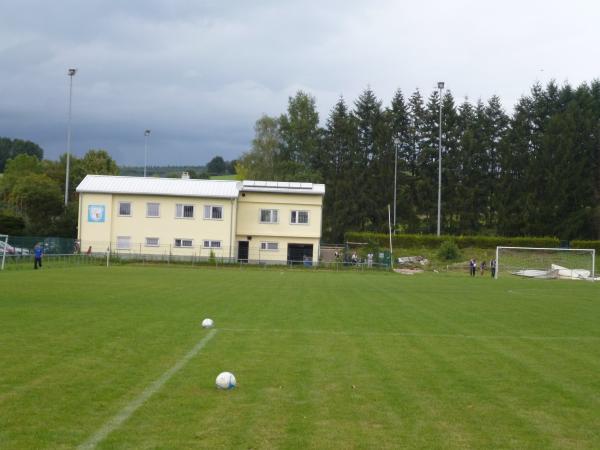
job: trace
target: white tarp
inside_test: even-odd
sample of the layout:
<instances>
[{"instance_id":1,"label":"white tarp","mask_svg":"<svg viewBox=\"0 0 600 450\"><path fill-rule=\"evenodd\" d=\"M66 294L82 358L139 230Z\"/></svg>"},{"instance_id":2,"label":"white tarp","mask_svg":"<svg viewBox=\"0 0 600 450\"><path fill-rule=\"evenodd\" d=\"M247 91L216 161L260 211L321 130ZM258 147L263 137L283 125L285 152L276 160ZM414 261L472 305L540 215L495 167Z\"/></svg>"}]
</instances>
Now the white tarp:
<instances>
[{"instance_id":1,"label":"white tarp","mask_svg":"<svg viewBox=\"0 0 600 450\"><path fill-rule=\"evenodd\" d=\"M591 273L589 270L581 269L570 269L555 264L551 264L551 268L548 270L526 269L520 270L512 273L515 275L533 278L553 278L577 280L591 280ZM597 276L596 280L600 279Z\"/></svg>"}]
</instances>

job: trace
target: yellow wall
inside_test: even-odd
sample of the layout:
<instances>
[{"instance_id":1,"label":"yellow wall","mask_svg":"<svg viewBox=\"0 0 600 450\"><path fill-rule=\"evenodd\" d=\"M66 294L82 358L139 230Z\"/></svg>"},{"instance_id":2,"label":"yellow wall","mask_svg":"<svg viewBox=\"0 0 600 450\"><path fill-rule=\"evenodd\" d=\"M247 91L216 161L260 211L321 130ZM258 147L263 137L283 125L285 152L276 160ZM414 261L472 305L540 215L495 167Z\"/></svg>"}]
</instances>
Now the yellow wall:
<instances>
[{"instance_id":1,"label":"yellow wall","mask_svg":"<svg viewBox=\"0 0 600 450\"><path fill-rule=\"evenodd\" d=\"M235 200L227 199L130 195L115 194L105 195L81 193L80 235L82 251L86 251L89 245L93 245L93 252L99 247L106 247L110 240L114 251L118 236L130 236L132 245L130 252L137 253L185 255L209 256L211 249L203 248L203 240L221 240L221 249L212 249L217 256L228 257L231 244L231 237L235 230L233 226L235 222ZM102 224L88 222L88 208L90 204L104 204L106 208L106 221ZM223 219L204 219L204 205L223 206ZM175 218L177 203L194 205L194 218ZM160 217L146 217L146 203L160 203ZM193 248L178 248L173 244L176 238L193 239ZM120 202L131 202L131 216L122 216L118 215ZM145 237L159 238L159 247L145 246Z\"/></svg>"},{"instance_id":2,"label":"yellow wall","mask_svg":"<svg viewBox=\"0 0 600 450\"><path fill-rule=\"evenodd\" d=\"M110 241L112 250L116 251L117 236L130 236L132 245L130 250L121 253L139 253L159 255L180 255L208 257L211 249L203 248L203 240L221 240L221 249L212 249L216 256L238 258L237 242L251 239L249 246L249 259L255 261L286 261L288 243L313 244L313 260L318 260L322 215L322 196L270 193L241 192L238 199L221 199L159 196L80 193L79 236L83 253L92 245L92 252L104 252ZM88 222L88 209L89 205L105 205L105 223ZM204 205L223 206L223 220L204 220ZM174 217L177 203L195 205L194 219ZM275 224L260 223L260 209L278 209L279 221ZM309 224L290 224L291 210L305 210L309 212ZM156 218L146 216L146 203L160 203L160 217ZM174 246L174 238L193 239L193 248L178 248ZM119 205L121 201L131 202L131 216L119 216ZM278 242L278 251L260 249L260 242ZM160 247L145 246L145 237L159 238Z\"/></svg>"},{"instance_id":3,"label":"yellow wall","mask_svg":"<svg viewBox=\"0 0 600 450\"><path fill-rule=\"evenodd\" d=\"M321 234L322 196L318 195L301 195L247 192L240 194L238 202L237 234L248 236L264 236L301 237L320 238ZM277 209L279 222L275 224L260 223L260 209ZM309 210L309 224L290 224L291 210Z\"/></svg>"},{"instance_id":4,"label":"yellow wall","mask_svg":"<svg viewBox=\"0 0 600 450\"><path fill-rule=\"evenodd\" d=\"M111 239L111 233L110 235L112 212L112 194L80 194L80 200L78 232L78 236L81 241L81 250L85 252L91 245L94 252L102 252L106 250ZM88 221L88 206L95 205L104 206L105 210L105 218L103 223L93 223Z\"/></svg>"}]
</instances>

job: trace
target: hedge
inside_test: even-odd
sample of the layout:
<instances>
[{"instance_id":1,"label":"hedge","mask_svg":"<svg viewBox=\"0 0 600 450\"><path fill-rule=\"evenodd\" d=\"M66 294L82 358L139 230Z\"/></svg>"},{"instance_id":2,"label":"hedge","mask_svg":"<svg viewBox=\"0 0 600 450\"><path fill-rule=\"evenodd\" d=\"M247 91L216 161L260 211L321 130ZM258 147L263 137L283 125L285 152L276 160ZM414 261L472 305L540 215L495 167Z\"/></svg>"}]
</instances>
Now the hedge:
<instances>
[{"instance_id":1,"label":"hedge","mask_svg":"<svg viewBox=\"0 0 600 450\"><path fill-rule=\"evenodd\" d=\"M572 241L571 242L571 248L575 248L594 249L596 250L597 255L600 254L600 240L574 240Z\"/></svg>"},{"instance_id":2,"label":"hedge","mask_svg":"<svg viewBox=\"0 0 600 450\"><path fill-rule=\"evenodd\" d=\"M455 236L443 235L439 237L435 235L411 234L397 234L392 236L392 241L394 248L413 248L417 247L438 248L444 240L452 240L461 248L473 247L478 248L494 248L498 246L544 247L549 248L555 248L559 247L560 242L558 238L552 237L511 237L489 236ZM346 232L345 237L347 242L373 243L383 247L389 246L389 235L381 233L359 232ZM576 242L600 242L600 241L573 241Z\"/></svg>"}]
</instances>

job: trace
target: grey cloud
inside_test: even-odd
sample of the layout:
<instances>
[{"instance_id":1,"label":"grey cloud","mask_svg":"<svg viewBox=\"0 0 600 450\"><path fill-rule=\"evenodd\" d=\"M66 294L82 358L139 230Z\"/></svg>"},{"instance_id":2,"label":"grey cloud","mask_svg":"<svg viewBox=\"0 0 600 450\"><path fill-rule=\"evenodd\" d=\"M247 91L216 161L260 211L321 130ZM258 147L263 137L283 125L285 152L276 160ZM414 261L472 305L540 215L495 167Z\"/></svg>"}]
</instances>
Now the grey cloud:
<instances>
[{"instance_id":1,"label":"grey cloud","mask_svg":"<svg viewBox=\"0 0 600 450\"><path fill-rule=\"evenodd\" d=\"M486 98L498 93L508 109L535 81L566 80L576 83L597 77L585 45L597 37L594 18L600 8L582 0L572 1L567 10L559 0L523 2L508 0L501 5L471 0L404 2L378 0L373 2L183 1L67 1L51 2L29 0L4 4L0 24L0 135L30 139L39 143L53 159L65 148L68 85L67 68L78 67L73 94L73 147L78 154L90 148L106 148L121 164L140 164L144 129L151 128L154 163L205 163L218 153L230 160L249 148L255 120L263 113L275 115L284 112L288 96L301 88L316 96L322 121L341 94L351 103L368 84L387 103L398 87L408 94L418 87L426 94L443 78L456 97Z\"/></svg>"}]
</instances>

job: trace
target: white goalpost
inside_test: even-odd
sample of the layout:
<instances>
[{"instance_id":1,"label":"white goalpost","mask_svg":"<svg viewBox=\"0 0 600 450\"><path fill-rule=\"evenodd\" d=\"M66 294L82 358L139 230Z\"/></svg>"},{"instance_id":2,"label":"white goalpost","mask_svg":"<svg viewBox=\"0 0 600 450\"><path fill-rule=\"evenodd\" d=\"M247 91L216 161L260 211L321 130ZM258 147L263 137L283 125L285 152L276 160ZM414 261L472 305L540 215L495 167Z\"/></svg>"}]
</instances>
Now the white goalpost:
<instances>
[{"instance_id":1,"label":"white goalpost","mask_svg":"<svg viewBox=\"0 0 600 450\"><path fill-rule=\"evenodd\" d=\"M495 278L499 277L500 273L514 275L531 278L584 280L595 281L595 249L542 248L528 247L519 247L497 246L496 251L496 267Z\"/></svg>"},{"instance_id":2,"label":"white goalpost","mask_svg":"<svg viewBox=\"0 0 600 450\"><path fill-rule=\"evenodd\" d=\"M8 244L8 235L4 234L0 234L0 246L1 246L0 250L2 253L1 261L0 270L4 270L5 264L6 255Z\"/></svg>"}]
</instances>

